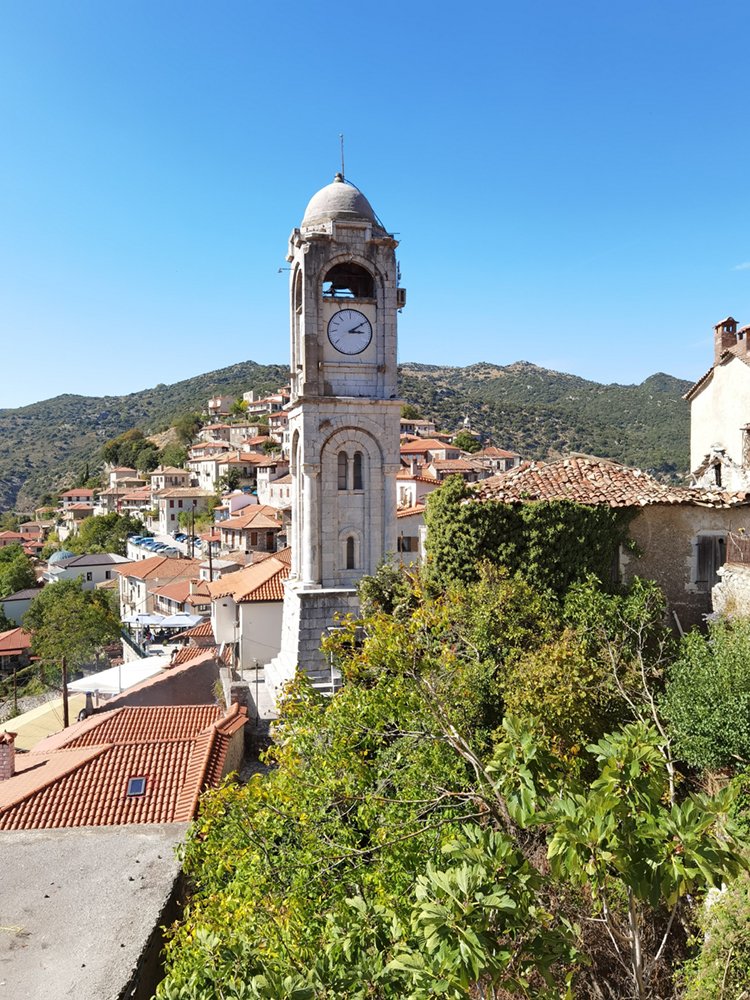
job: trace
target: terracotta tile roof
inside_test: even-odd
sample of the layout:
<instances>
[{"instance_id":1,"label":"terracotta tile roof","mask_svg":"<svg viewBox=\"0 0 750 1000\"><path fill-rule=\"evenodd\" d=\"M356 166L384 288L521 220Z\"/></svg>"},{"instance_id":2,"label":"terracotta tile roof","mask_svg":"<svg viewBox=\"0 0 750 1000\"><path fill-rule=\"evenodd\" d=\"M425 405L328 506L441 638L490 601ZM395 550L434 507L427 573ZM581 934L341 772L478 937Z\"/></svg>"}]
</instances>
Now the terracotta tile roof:
<instances>
[{"instance_id":1,"label":"terracotta tile roof","mask_svg":"<svg viewBox=\"0 0 750 1000\"><path fill-rule=\"evenodd\" d=\"M494 446L489 446L474 453L474 458L502 458L507 459L520 457L519 453L498 448Z\"/></svg>"},{"instance_id":2,"label":"terracotta tile roof","mask_svg":"<svg viewBox=\"0 0 750 1000\"><path fill-rule=\"evenodd\" d=\"M76 510L74 511L82 511L86 510L93 511L93 505L83 502L77 502L66 505L66 511Z\"/></svg>"},{"instance_id":3,"label":"terracotta tile roof","mask_svg":"<svg viewBox=\"0 0 750 1000\"><path fill-rule=\"evenodd\" d=\"M206 581L193 579L184 579L175 581L150 591L154 595L182 603L188 600L191 596L199 598L202 597L208 599L209 595Z\"/></svg>"},{"instance_id":4,"label":"terracotta tile roof","mask_svg":"<svg viewBox=\"0 0 750 1000\"><path fill-rule=\"evenodd\" d=\"M220 522L217 526L221 531L228 530L244 530L248 528L259 529L274 529L282 527L277 509L268 505L258 504L244 508L240 514Z\"/></svg>"},{"instance_id":5,"label":"terracotta tile roof","mask_svg":"<svg viewBox=\"0 0 750 1000\"><path fill-rule=\"evenodd\" d=\"M401 453L408 454L412 453L419 454L427 451L451 449L454 450L460 450L436 438L418 438L415 440L401 444L400 449Z\"/></svg>"},{"instance_id":6,"label":"terracotta tile roof","mask_svg":"<svg viewBox=\"0 0 750 1000\"><path fill-rule=\"evenodd\" d=\"M419 504L411 507L398 509L395 516L398 518L404 518L423 514L426 508L424 504Z\"/></svg>"},{"instance_id":7,"label":"terracotta tile roof","mask_svg":"<svg viewBox=\"0 0 750 1000\"><path fill-rule=\"evenodd\" d=\"M13 655L17 655L22 652L31 648L31 636L26 630L21 627L17 627L0 633L0 655L4 656ZM36 590L34 594L39 593Z\"/></svg>"},{"instance_id":8,"label":"terracotta tile roof","mask_svg":"<svg viewBox=\"0 0 750 1000\"><path fill-rule=\"evenodd\" d=\"M432 467L439 471L444 472L454 470L457 472L472 471L476 471L480 469L487 471L480 463L467 459L456 458L458 459L449 459L441 460L435 459L430 463Z\"/></svg>"},{"instance_id":9,"label":"terracotta tile roof","mask_svg":"<svg viewBox=\"0 0 750 1000\"><path fill-rule=\"evenodd\" d=\"M205 654L210 653L218 659L220 656L220 649L216 646L186 646L176 652L170 663L170 668L180 666Z\"/></svg>"},{"instance_id":10,"label":"terracotta tile roof","mask_svg":"<svg viewBox=\"0 0 750 1000\"><path fill-rule=\"evenodd\" d=\"M153 556L145 559L113 567L113 571L123 576L142 580L183 578L188 579L198 577L200 562L194 559L188 559L172 558L164 556Z\"/></svg>"},{"instance_id":11,"label":"terracotta tile roof","mask_svg":"<svg viewBox=\"0 0 750 1000\"><path fill-rule=\"evenodd\" d=\"M14 539L20 541L24 539L24 535L20 533L9 530L0 531L0 539Z\"/></svg>"},{"instance_id":12,"label":"terracotta tile roof","mask_svg":"<svg viewBox=\"0 0 750 1000\"><path fill-rule=\"evenodd\" d=\"M162 706L151 708L123 708L96 716L58 736L44 742L47 748L16 756L17 775L0 783L0 829L33 829L149 823L185 822L194 816L200 792L210 784L215 784L222 774L230 739L246 722L246 710L233 706L224 718L217 706ZM144 794L128 795L129 778L145 777Z\"/></svg>"},{"instance_id":13,"label":"terracotta tile roof","mask_svg":"<svg viewBox=\"0 0 750 1000\"><path fill-rule=\"evenodd\" d=\"M703 490L668 485L660 482L641 470L629 468L613 461L585 456L573 456L549 463L523 463L515 469L493 476L471 487L478 500L494 499L509 503L518 503L539 500L556 500L565 499L588 505L605 505L616 508L637 507L655 504L690 504L710 506L731 506L747 503L750 494Z\"/></svg>"},{"instance_id":14,"label":"terracotta tile roof","mask_svg":"<svg viewBox=\"0 0 750 1000\"><path fill-rule=\"evenodd\" d=\"M213 631L211 621L205 621L179 634L174 638L213 638Z\"/></svg>"},{"instance_id":15,"label":"terracotta tile roof","mask_svg":"<svg viewBox=\"0 0 750 1000\"><path fill-rule=\"evenodd\" d=\"M84 496L93 497L94 493L93 489L82 488L78 489L71 489L64 492L60 494L61 497L76 496Z\"/></svg>"},{"instance_id":16,"label":"terracotta tile roof","mask_svg":"<svg viewBox=\"0 0 750 1000\"><path fill-rule=\"evenodd\" d=\"M235 573L227 574L207 586L213 599L230 595L238 604L253 601L282 601L284 596L283 582L289 575L290 567L286 562L273 555L261 562L256 562Z\"/></svg>"}]
</instances>

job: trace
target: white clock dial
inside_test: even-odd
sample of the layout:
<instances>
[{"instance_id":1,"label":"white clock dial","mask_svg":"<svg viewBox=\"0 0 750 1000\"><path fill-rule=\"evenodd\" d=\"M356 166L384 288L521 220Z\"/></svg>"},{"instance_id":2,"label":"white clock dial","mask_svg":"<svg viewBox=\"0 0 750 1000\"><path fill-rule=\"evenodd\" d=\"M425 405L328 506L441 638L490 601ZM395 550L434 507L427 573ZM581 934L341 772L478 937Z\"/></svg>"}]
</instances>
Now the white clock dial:
<instances>
[{"instance_id":1,"label":"white clock dial","mask_svg":"<svg viewBox=\"0 0 750 1000\"><path fill-rule=\"evenodd\" d=\"M364 314L357 310L346 308L335 313L329 321L327 330L329 341L336 350L343 354L352 355L359 354L365 350L372 340L372 327L370 322Z\"/></svg>"}]
</instances>

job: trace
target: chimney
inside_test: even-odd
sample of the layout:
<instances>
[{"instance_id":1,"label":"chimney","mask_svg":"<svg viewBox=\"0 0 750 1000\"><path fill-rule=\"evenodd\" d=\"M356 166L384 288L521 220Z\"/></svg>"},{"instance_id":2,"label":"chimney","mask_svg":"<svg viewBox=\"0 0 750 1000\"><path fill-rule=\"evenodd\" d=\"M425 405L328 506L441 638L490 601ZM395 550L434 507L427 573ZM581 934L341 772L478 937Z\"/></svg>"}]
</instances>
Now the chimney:
<instances>
[{"instance_id":1,"label":"chimney","mask_svg":"<svg viewBox=\"0 0 750 1000\"><path fill-rule=\"evenodd\" d=\"M736 320L730 316L723 320L714 327L714 346L715 350L714 365L718 364L723 352L734 347L737 341L736 335L737 327Z\"/></svg>"},{"instance_id":2,"label":"chimney","mask_svg":"<svg viewBox=\"0 0 750 1000\"><path fill-rule=\"evenodd\" d=\"M0 781L6 780L14 776L15 772L15 743L16 733L8 732L2 732L0 735Z\"/></svg>"},{"instance_id":3,"label":"chimney","mask_svg":"<svg viewBox=\"0 0 750 1000\"><path fill-rule=\"evenodd\" d=\"M419 469L419 465L417 456L412 456L410 460L410 471L412 476L415 477L418 475Z\"/></svg>"}]
</instances>

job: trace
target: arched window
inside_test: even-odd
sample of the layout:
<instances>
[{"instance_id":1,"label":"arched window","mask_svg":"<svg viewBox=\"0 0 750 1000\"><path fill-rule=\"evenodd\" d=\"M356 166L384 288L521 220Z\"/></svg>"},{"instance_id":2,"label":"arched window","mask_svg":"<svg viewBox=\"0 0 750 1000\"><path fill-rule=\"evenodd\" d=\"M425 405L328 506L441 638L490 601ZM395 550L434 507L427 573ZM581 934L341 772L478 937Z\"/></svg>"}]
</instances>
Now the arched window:
<instances>
[{"instance_id":1,"label":"arched window","mask_svg":"<svg viewBox=\"0 0 750 1000\"><path fill-rule=\"evenodd\" d=\"M352 262L334 265L325 275L322 285L322 293L324 298L364 299L370 299L374 297L374 285L372 276L364 267Z\"/></svg>"},{"instance_id":2,"label":"arched window","mask_svg":"<svg viewBox=\"0 0 750 1000\"><path fill-rule=\"evenodd\" d=\"M348 487L347 478L348 480L348 458L345 451L340 451L338 454L338 490L346 490Z\"/></svg>"},{"instance_id":3,"label":"arched window","mask_svg":"<svg viewBox=\"0 0 750 1000\"><path fill-rule=\"evenodd\" d=\"M349 536L346 541L346 569L355 569L355 540L353 536Z\"/></svg>"},{"instance_id":4,"label":"arched window","mask_svg":"<svg viewBox=\"0 0 750 1000\"><path fill-rule=\"evenodd\" d=\"M363 479L363 452L357 451L354 456L353 461L353 490L364 490Z\"/></svg>"}]
</instances>

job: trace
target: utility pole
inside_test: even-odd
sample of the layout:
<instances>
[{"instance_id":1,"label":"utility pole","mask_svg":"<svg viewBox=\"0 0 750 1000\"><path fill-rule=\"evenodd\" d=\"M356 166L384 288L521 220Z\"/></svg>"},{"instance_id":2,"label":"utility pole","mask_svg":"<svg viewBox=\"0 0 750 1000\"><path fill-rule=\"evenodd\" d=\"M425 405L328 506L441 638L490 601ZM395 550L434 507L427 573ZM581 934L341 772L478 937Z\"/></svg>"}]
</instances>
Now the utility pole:
<instances>
[{"instance_id":1,"label":"utility pole","mask_svg":"<svg viewBox=\"0 0 750 1000\"><path fill-rule=\"evenodd\" d=\"M62 679L63 709L63 720L64 728L68 728L70 724L69 715L68 690L68 683L66 658L64 655L61 659Z\"/></svg>"}]
</instances>

